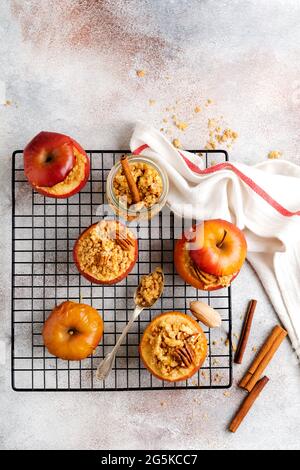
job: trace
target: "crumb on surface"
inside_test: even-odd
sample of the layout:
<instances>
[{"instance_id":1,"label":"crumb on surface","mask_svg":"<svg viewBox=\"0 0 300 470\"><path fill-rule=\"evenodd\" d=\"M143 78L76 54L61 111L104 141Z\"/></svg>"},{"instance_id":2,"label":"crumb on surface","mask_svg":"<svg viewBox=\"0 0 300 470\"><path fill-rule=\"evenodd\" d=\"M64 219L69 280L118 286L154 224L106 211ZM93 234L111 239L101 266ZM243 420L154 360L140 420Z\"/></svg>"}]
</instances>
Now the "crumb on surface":
<instances>
[{"instance_id":1,"label":"crumb on surface","mask_svg":"<svg viewBox=\"0 0 300 470\"><path fill-rule=\"evenodd\" d=\"M174 147L178 148L182 148L182 145L179 139L178 138L174 138L172 142L174 146Z\"/></svg>"},{"instance_id":2,"label":"crumb on surface","mask_svg":"<svg viewBox=\"0 0 300 470\"><path fill-rule=\"evenodd\" d=\"M140 78L144 77L146 73L145 70L141 69L136 71L136 75Z\"/></svg>"},{"instance_id":3,"label":"crumb on surface","mask_svg":"<svg viewBox=\"0 0 300 470\"><path fill-rule=\"evenodd\" d=\"M185 131L187 129L188 125L187 123L183 121L179 121L175 119L174 118L174 123L177 128L181 131Z\"/></svg>"},{"instance_id":4,"label":"crumb on surface","mask_svg":"<svg viewBox=\"0 0 300 470\"><path fill-rule=\"evenodd\" d=\"M4 102L4 106L11 106L12 105L12 101L11 100L7 100Z\"/></svg>"},{"instance_id":5,"label":"crumb on surface","mask_svg":"<svg viewBox=\"0 0 300 470\"><path fill-rule=\"evenodd\" d=\"M152 99L148 99L150 100L148 102L150 106L154 106L156 104L156 100Z\"/></svg>"},{"instance_id":6,"label":"crumb on surface","mask_svg":"<svg viewBox=\"0 0 300 470\"><path fill-rule=\"evenodd\" d=\"M268 159L277 159L281 157L282 156L282 152L274 150L268 153Z\"/></svg>"},{"instance_id":7,"label":"crumb on surface","mask_svg":"<svg viewBox=\"0 0 300 470\"><path fill-rule=\"evenodd\" d=\"M196 113L200 113L201 111L201 107L199 106L195 106L194 111Z\"/></svg>"},{"instance_id":8,"label":"crumb on surface","mask_svg":"<svg viewBox=\"0 0 300 470\"><path fill-rule=\"evenodd\" d=\"M205 148L207 150L214 150L219 146L217 145L223 146L226 144L227 148L231 148L233 144L238 137L238 133L235 131L227 127L223 127L221 124L221 118L208 118L207 124L209 137L207 140Z\"/></svg>"},{"instance_id":9,"label":"crumb on surface","mask_svg":"<svg viewBox=\"0 0 300 470\"><path fill-rule=\"evenodd\" d=\"M223 392L223 395L226 397L230 397L231 395L232 394L228 391L224 391L226 392Z\"/></svg>"}]
</instances>

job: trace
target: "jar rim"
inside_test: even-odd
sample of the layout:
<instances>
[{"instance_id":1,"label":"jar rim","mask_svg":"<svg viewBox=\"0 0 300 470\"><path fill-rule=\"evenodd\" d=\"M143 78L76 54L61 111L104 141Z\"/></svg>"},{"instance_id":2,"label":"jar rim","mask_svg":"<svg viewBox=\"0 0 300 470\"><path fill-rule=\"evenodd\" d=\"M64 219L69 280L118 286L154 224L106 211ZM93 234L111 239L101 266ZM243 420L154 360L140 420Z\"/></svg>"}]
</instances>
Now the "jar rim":
<instances>
[{"instance_id":1,"label":"jar rim","mask_svg":"<svg viewBox=\"0 0 300 470\"><path fill-rule=\"evenodd\" d=\"M159 174L162 180L163 188L162 194L155 204L149 207L144 206L138 210L122 205L115 195L113 188L113 180L116 174L121 167L120 161L116 162L110 171L106 183L107 189L114 205L124 211L129 215L135 215L138 213L142 214L145 213L151 213L155 207L159 205L163 206L166 202L167 197L169 190L169 180L167 174L163 168L159 166L156 162L147 157L128 154L128 158L130 162L144 162L148 164L154 168Z\"/></svg>"}]
</instances>

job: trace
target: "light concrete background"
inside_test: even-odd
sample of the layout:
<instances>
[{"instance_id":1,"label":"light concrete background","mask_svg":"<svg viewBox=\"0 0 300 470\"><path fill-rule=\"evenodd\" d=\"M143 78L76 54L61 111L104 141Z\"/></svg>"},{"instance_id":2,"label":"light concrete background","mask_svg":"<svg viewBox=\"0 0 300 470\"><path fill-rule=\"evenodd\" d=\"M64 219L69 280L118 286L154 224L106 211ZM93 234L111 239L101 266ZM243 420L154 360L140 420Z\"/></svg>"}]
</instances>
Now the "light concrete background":
<instances>
[{"instance_id":1,"label":"light concrete background","mask_svg":"<svg viewBox=\"0 0 300 470\"><path fill-rule=\"evenodd\" d=\"M246 1L172 0L83 0L3 0L0 5L0 107L1 203L0 273L1 319L0 340L5 342L7 358L0 368L0 449L58 448L73 449L195 449L281 449L300 448L300 370L287 340L268 369L270 383L235 436L227 432L225 428L244 395L234 384L229 397L221 391L198 391L107 393L16 393L11 390L9 353L10 331L10 275L11 151L22 146L41 129L68 132L87 148L127 148L134 121L142 119L159 127L172 128L170 137L179 137L186 148L204 146L208 137L207 118L223 116L223 124L238 132L239 137L230 152L230 159L253 163L266 159L270 150L280 150L285 158L299 163L300 71L300 3L296 0L250 0ZM252 356L251 347L260 344L277 318L256 277L247 265L233 286L234 332L240 332L240 318L250 297L258 298L259 306L244 367L234 367L235 383L240 378ZM161 121L170 113L165 108L174 106L177 116L190 124L184 134ZM138 68L147 71L143 79L136 76ZM203 111L196 115L193 110L197 104ZM206 99L214 100L212 105L205 106Z\"/></svg>"}]
</instances>

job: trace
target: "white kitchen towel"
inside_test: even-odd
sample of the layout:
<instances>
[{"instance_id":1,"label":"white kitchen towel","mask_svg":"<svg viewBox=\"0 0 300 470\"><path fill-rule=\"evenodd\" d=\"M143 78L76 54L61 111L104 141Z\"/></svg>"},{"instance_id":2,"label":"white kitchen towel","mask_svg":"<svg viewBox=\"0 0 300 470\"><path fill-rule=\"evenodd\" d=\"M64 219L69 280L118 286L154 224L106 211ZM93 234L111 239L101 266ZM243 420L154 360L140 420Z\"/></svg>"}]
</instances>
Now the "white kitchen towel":
<instances>
[{"instance_id":1,"label":"white kitchen towel","mask_svg":"<svg viewBox=\"0 0 300 470\"><path fill-rule=\"evenodd\" d=\"M146 156L154 160L166 170L170 183L170 190L168 198L168 204L171 210L181 217L199 220L221 218L231 221L244 231L248 245L248 254L247 258L257 273L282 323L287 330L293 346L300 359L300 167L285 160L270 160L251 166L235 162L224 162L205 169L204 164L199 156L173 147L161 133L145 124L139 122L136 126L130 144L132 153Z\"/></svg>"}]
</instances>

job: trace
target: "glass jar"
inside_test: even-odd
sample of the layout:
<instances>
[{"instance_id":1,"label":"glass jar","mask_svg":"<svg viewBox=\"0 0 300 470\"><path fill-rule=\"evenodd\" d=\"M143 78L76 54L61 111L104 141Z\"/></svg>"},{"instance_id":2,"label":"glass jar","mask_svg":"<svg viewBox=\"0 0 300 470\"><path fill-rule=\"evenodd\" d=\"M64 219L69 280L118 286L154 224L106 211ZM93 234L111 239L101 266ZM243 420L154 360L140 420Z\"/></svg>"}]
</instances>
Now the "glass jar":
<instances>
[{"instance_id":1,"label":"glass jar","mask_svg":"<svg viewBox=\"0 0 300 470\"><path fill-rule=\"evenodd\" d=\"M108 176L106 184L106 193L109 204L117 215L120 216L129 221L138 220L144 220L153 218L158 213L159 213L164 206L166 202L169 190L169 182L168 177L164 169L160 167L150 159L142 156L131 156L128 156L129 164L136 163L144 163L156 170L162 181L162 192L156 203L149 207L146 207L142 202L128 206L121 198L117 198L114 189L114 178L121 169L121 165L120 161L113 166Z\"/></svg>"}]
</instances>

